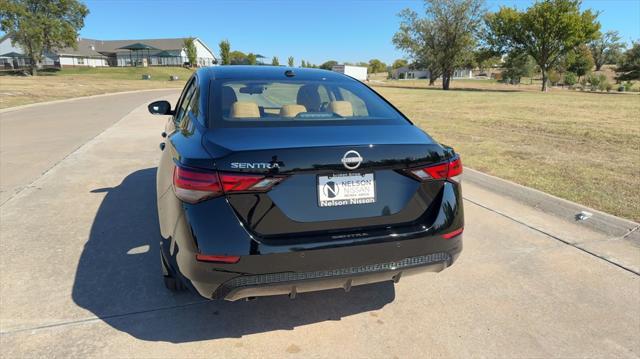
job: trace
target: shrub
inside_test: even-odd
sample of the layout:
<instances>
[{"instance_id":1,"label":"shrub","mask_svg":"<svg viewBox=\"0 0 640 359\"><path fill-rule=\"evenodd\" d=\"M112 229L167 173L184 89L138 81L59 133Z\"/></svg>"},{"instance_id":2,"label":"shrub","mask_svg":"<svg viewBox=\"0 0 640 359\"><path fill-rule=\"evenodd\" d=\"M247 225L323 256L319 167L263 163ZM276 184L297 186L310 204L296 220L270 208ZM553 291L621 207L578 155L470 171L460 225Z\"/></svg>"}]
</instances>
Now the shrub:
<instances>
[{"instance_id":1,"label":"shrub","mask_svg":"<svg viewBox=\"0 0 640 359\"><path fill-rule=\"evenodd\" d=\"M620 92L624 92L625 90L625 89L624 85L620 85L619 87L618 85L617 91Z\"/></svg>"},{"instance_id":2,"label":"shrub","mask_svg":"<svg viewBox=\"0 0 640 359\"><path fill-rule=\"evenodd\" d=\"M611 92L611 91L613 87L613 85L607 81L606 84L606 90L607 92Z\"/></svg>"},{"instance_id":3,"label":"shrub","mask_svg":"<svg viewBox=\"0 0 640 359\"><path fill-rule=\"evenodd\" d=\"M582 77L580 80L580 84L584 89L587 85L587 77Z\"/></svg>"},{"instance_id":4,"label":"shrub","mask_svg":"<svg viewBox=\"0 0 640 359\"><path fill-rule=\"evenodd\" d=\"M594 74L590 74L588 77L588 82L590 85L591 92L592 91L596 91L598 88L600 83L600 79L598 75Z\"/></svg>"},{"instance_id":5,"label":"shrub","mask_svg":"<svg viewBox=\"0 0 640 359\"><path fill-rule=\"evenodd\" d=\"M575 73L571 72L567 72L564 77L564 84L570 86L572 86L576 84L577 82L577 77Z\"/></svg>"},{"instance_id":6,"label":"shrub","mask_svg":"<svg viewBox=\"0 0 640 359\"><path fill-rule=\"evenodd\" d=\"M598 81L597 86L598 90L603 91L607 90L607 86L610 86L608 80L604 74L600 74L598 77Z\"/></svg>"},{"instance_id":7,"label":"shrub","mask_svg":"<svg viewBox=\"0 0 640 359\"><path fill-rule=\"evenodd\" d=\"M623 86L624 86L624 90L627 91L631 91L633 87L633 83L630 81L626 81Z\"/></svg>"},{"instance_id":8,"label":"shrub","mask_svg":"<svg viewBox=\"0 0 640 359\"><path fill-rule=\"evenodd\" d=\"M548 75L548 79L551 84L555 86L559 81L560 81L561 77L559 72L551 70Z\"/></svg>"}]
</instances>

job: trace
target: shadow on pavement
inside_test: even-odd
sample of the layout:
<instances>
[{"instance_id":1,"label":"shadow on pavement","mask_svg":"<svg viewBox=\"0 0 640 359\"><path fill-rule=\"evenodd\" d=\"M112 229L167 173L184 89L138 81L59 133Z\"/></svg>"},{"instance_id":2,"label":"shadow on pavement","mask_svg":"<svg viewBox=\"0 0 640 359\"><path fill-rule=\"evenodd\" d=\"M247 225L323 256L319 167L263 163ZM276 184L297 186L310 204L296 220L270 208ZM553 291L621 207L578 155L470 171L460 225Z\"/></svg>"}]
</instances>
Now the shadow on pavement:
<instances>
[{"instance_id":1,"label":"shadow on pavement","mask_svg":"<svg viewBox=\"0 0 640 359\"><path fill-rule=\"evenodd\" d=\"M239 337L249 334L294 328L298 326L330 320L339 320L343 317L359 313L376 310L393 301L395 297L393 284L389 282L353 288L349 293L339 290L300 294L294 301L285 296L267 297L248 302L207 301L191 293L175 294L165 290L161 276L159 253L159 234L156 208L155 179L156 168L149 168L129 174L118 187L92 190L97 195L106 194L96 215L90 234L78 264L72 297L76 304L88 310L114 328L140 339L154 341L185 342L220 338Z\"/></svg>"}]
</instances>

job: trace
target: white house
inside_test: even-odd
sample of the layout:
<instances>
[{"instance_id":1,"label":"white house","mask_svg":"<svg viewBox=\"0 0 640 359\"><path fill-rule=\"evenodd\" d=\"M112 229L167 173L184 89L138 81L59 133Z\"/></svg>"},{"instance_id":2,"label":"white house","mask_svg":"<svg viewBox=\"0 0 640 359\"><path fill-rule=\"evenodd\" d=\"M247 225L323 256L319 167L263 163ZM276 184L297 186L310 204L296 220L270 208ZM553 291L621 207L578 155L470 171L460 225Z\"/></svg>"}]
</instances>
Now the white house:
<instances>
[{"instance_id":1,"label":"white house","mask_svg":"<svg viewBox=\"0 0 640 359\"><path fill-rule=\"evenodd\" d=\"M15 47L11 42L9 35L5 35L0 38L0 69L5 68L12 68L25 67L29 65L29 59L24 54L21 48L16 44ZM46 53L42 62L42 66L58 66L57 63L58 56L55 54Z\"/></svg>"},{"instance_id":2,"label":"white house","mask_svg":"<svg viewBox=\"0 0 640 359\"><path fill-rule=\"evenodd\" d=\"M105 55L109 66L125 66L140 65L145 62L150 66L179 66L189 62L184 45L185 38L171 38L169 39L144 39L122 40L103 40L81 39L94 47L100 54ZM197 66L210 66L218 62L212 50L201 40L195 37L194 42L197 53Z\"/></svg>"},{"instance_id":3,"label":"white house","mask_svg":"<svg viewBox=\"0 0 640 359\"><path fill-rule=\"evenodd\" d=\"M392 71L392 79L428 79L430 76L430 72L426 69L414 69L408 66L404 66L399 68ZM473 78L473 73L471 68L460 68L454 70L453 77L455 79Z\"/></svg>"},{"instance_id":4,"label":"white house","mask_svg":"<svg viewBox=\"0 0 640 359\"><path fill-rule=\"evenodd\" d=\"M348 65L336 65L332 67L332 71L342 73L346 75L350 76L360 81L367 81L367 67L356 66Z\"/></svg>"},{"instance_id":5,"label":"white house","mask_svg":"<svg viewBox=\"0 0 640 359\"><path fill-rule=\"evenodd\" d=\"M57 50L52 53L46 54L41 64L45 67L95 67L144 65L142 66L180 66L189 62L184 47L185 38L130 40L100 40L79 38L75 49L71 47ZM22 50L18 45L12 45L10 37L6 35L0 39L0 67L10 68L28 67L29 61ZM217 62L215 55L204 42L196 38L194 42L197 52L197 66L211 66Z\"/></svg>"}]
</instances>

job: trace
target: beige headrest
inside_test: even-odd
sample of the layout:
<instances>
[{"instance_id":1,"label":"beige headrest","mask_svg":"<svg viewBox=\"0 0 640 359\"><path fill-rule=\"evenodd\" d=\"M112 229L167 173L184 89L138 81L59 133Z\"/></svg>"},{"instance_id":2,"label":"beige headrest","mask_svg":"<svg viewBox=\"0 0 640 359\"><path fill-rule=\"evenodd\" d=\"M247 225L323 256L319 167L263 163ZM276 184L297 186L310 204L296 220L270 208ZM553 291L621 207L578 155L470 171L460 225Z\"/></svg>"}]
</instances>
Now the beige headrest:
<instances>
[{"instance_id":1,"label":"beige headrest","mask_svg":"<svg viewBox=\"0 0 640 359\"><path fill-rule=\"evenodd\" d=\"M280 110L280 116L283 117L292 118L299 114L303 112L307 112L305 106L296 104L286 104L288 105L283 105Z\"/></svg>"},{"instance_id":2,"label":"beige headrest","mask_svg":"<svg viewBox=\"0 0 640 359\"><path fill-rule=\"evenodd\" d=\"M337 114L344 117L349 117L353 116L353 109L351 103L347 101L331 101L328 106L328 112L336 113Z\"/></svg>"},{"instance_id":3,"label":"beige headrest","mask_svg":"<svg viewBox=\"0 0 640 359\"><path fill-rule=\"evenodd\" d=\"M230 112L230 118L235 118L239 119L248 118L260 118L260 113L259 108L257 104L253 102L237 101L232 104Z\"/></svg>"}]
</instances>

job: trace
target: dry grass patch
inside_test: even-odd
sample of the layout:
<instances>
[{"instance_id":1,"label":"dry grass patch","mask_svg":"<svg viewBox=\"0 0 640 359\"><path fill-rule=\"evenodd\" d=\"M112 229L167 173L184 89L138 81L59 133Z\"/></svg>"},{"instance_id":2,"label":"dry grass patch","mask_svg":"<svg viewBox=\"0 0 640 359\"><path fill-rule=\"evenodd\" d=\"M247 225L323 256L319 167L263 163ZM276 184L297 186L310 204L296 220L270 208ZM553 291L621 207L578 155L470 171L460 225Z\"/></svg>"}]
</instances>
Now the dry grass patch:
<instances>
[{"instance_id":1,"label":"dry grass patch","mask_svg":"<svg viewBox=\"0 0 640 359\"><path fill-rule=\"evenodd\" d=\"M136 90L163 88L182 88L192 71L187 69L167 67L163 68L116 68L94 69L88 68L66 69L53 73L46 73L41 76L30 77L12 76L0 76L0 108L4 108L33 103L109 93ZM170 73L180 76L180 81L168 81ZM141 80L142 73L151 73L152 80Z\"/></svg>"},{"instance_id":2,"label":"dry grass patch","mask_svg":"<svg viewBox=\"0 0 640 359\"><path fill-rule=\"evenodd\" d=\"M631 94L585 93L559 90L549 93L530 91L517 92L414 89L375 87L375 89L440 142L453 146L462 154L463 163L473 168L635 221L640 221L640 111L640 96Z\"/></svg>"}]
</instances>

